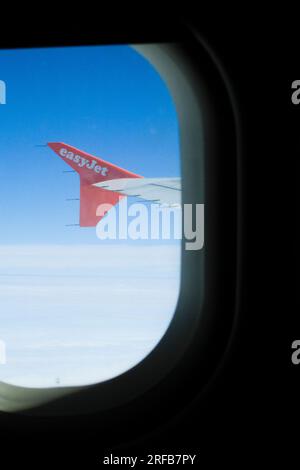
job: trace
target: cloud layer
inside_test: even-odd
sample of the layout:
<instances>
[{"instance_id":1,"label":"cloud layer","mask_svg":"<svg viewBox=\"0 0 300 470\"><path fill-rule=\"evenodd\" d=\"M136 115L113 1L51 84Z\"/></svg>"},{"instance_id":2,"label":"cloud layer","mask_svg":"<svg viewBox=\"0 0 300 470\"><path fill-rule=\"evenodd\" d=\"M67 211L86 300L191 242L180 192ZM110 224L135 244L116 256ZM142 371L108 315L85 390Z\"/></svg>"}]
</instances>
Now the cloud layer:
<instances>
[{"instance_id":1,"label":"cloud layer","mask_svg":"<svg viewBox=\"0 0 300 470\"><path fill-rule=\"evenodd\" d=\"M42 387L47 386L89 384L109 379L127 370L142 360L155 346L164 334L173 316L178 298L180 282L180 245L101 245L38 245L0 245L0 339L6 343L6 365L0 365L0 380L17 385Z\"/></svg>"}]
</instances>

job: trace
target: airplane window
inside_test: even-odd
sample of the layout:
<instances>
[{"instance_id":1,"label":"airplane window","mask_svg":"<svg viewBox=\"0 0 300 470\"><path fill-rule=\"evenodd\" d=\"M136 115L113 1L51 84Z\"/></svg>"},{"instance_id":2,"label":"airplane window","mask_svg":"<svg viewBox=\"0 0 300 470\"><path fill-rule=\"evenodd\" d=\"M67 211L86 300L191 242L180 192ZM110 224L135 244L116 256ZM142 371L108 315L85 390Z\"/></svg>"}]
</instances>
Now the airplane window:
<instances>
[{"instance_id":1,"label":"airplane window","mask_svg":"<svg viewBox=\"0 0 300 470\"><path fill-rule=\"evenodd\" d=\"M1 90L0 109L1 136L0 141L1 162L0 209L1 217L0 252L0 381L12 385L41 388L86 385L108 380L125 372L143 360L161 340L172 320L179 296L182 216L181 209L181 181L178 124L175 107L167 86L153 66L132 47L114 45L5 50L0 51Z\"/></svg>"}]
</instances>

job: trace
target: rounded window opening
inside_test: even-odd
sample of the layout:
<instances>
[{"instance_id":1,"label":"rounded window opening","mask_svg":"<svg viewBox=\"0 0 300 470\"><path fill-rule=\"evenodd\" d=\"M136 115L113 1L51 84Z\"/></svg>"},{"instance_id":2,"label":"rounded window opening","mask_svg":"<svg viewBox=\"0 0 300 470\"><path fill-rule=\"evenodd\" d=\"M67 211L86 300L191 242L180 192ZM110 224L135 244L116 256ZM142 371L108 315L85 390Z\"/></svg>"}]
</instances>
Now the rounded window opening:
<instances>
[{"instance_id":1,"label":"rounded window opening","mask_svg":"<svg viewBox=\"0 0 300 470\"><path fill-rule=\"evenodd\" d=\"M180 258L182 225L179 141L177 115L170 93L153 66L129 46L85 46L77 47L0 51L1 83L5 84L5 99L0 105L2 172L0 191L2 226L0 239L0 381L8 384L32 388L66 387L98 383L122 374L143 360L155 347L164 335L174 315L180 289Z\"/></svg>"}]
</instances>

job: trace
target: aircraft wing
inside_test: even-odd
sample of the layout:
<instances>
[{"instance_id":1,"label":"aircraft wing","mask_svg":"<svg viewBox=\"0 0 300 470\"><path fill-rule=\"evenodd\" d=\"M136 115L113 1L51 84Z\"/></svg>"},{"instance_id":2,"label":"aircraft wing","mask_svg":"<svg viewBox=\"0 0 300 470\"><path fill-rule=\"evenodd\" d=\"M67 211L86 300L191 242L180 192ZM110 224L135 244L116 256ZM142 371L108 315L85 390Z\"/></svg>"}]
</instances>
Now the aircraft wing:
<instances>
[{"instance_id":1,"label":"aircraft wing","mask_svg":"<svg viewBox=\"0 0 300 470\"><path fill-rule=\"evenodd\" d=\"M116 192L126 196L132 196L139 197L145 200L155 203L170 205L181 205L181 178L177 177L172 178L121 178L99 182L94 184L94 186L110 191Z\"/></svg>"}]
</instances>

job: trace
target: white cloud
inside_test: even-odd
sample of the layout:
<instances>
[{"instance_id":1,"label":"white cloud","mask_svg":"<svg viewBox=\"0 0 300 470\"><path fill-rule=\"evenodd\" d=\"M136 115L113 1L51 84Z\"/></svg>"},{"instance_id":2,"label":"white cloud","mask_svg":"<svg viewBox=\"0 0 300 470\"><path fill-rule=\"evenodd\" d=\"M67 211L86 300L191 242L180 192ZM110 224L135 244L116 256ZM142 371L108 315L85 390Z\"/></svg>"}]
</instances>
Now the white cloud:
<instances>
[{"instance_id":1,"label":"white cloud","mask_svg":"<svg viewBox=\"0 0 300 470\"><path fill-rule=\"evenodd\" d=\"M61 385L73 385L97 382L120 374L142 360L155 346L167 329L175 310L179 291L180 278L180 246L175 244L150 246L136 245L99 245L0 246L0 339L5 341L7 349L7 364L0 366L0 379L12 383L28 386L55 386L58 376Z\"/></svg>"}]
</instances>

